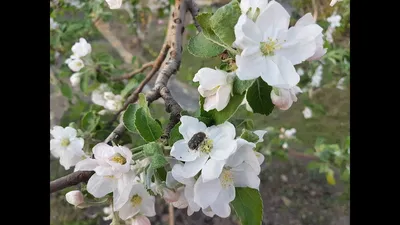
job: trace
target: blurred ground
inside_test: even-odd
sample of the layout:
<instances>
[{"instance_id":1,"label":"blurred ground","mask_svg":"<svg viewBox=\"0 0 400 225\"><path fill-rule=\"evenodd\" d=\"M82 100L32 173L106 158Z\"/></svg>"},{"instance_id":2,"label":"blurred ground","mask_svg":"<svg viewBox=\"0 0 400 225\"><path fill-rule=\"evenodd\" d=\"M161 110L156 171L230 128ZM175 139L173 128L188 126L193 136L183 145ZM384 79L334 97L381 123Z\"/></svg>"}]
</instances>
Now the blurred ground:
<instances>
[{"instance_id":1,"label":"blurred ground","mask_svg":"<svg viewBox=\"0 0 400 225\"><path fill-rule=\"evenodd\" d=\"M303 158L291 157L289 161L280 161L276 160L271 164L263 163L263 171L260 176L262 181L260 188L264 203L264 217L263 224L270 225L349 225L349 213L347 209L349 204L339 204L336 200L342 189L340 182L335 186L328 185L324 175L310 173L306 170L307 160ZM342 91L335 88L322 90L314 96L316 102L324 106L325 114L317 119L305 120L301 112L304 107L300 96L300 101L294 104L290 110L283 112L276 110L270 117L255 116L255 125L258 130L270 126L295 127L297 131L297 137L303 141L299 150L312 146L317 137L324 137L331 143L341 143L344 137L349 134L349 90ZM187 110L195 110L198 106L197 100L198 96L196 89L190 86L193 75L200 67L212 65L212 60L201 60L190 55L185 48L182 62L182 66L176 77L170 81L171 92L177 101ZM76 210L64 200L64 194L74 187L51 195L51 216L50 220L52 225L83 225L108 224L112 221L103 222L101 217L94 219L99 210L94 209ZM138 47L129 31L117 21L113 21L110 30L123 45L126 50L134 55L139 55L144 60L151 61L154 57L149 52L158 52L163 42L162 30L165 28L154 21L150 27L151 32L142 43L145 49ZM177 225L192 225L211 224L220 225L237 224L233 214L231 218L226 219L205 217L202 213L195 213L192 217L188 217L185 210L175 210L175 221ZM57 125L69 103L57 92L51 87L50 103L51 107L51 126ZM160 200L160 204L156 204L157 216L152 218L152 224L168 224L168 206ZM51 180L71 172L63 169L56 160L51 163ZM92 42L93 50L98 46L104 48L103 50L117 54L115 49L104 39Z\"/></svg>"}]
</instances>

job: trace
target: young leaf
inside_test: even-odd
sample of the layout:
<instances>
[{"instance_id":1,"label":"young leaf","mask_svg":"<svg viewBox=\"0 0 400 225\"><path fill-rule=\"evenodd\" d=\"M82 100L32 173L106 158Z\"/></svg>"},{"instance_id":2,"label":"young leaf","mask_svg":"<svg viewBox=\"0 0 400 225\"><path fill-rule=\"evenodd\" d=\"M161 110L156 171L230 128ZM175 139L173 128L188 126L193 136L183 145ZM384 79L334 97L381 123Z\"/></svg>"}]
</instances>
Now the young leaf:
<instances>
[{"instance_id":1,"label":"young leaf","mask_svg":"<svg viewBox=\"0 0 400 225\"><path fill-rule=\"evenodd\" d=\"M123 99L131 90L132 90L137 87L138 83L137 79L135 78L130 79L129 81L121 92L120 94ZM138 74L136 75L140 75L142 74Z\"/></svg>"},{"instance_id":2,"label":"young leaf","mask_svg":"<svg viewBox=\"0 0 400 225\"><path fill-rule=\"evenodd\" d=\"M148 105L145 95L146 94L140 93L138 97L138 102L139 106L146 109L147 112L148 110Z\"/></svg>"},{"instance_id":3,"label":"young leaf","mask_svg":"<svg viewBox=\"0 0 400 225\"><path fill-rule=\"evenodd\" d=\"M80 83L80 90L85 93L87 93L89 85L89 74L87 73L86 73L82 74L82 75Z\"/></svg>"},{"instance_id":4,"label":"young leaf","mask_svg":"<svg viewBox=\"0 0 400 225\"><path fill-rule=\"evenodd\" d=\"M134 122L136 129L140 135L145 141L150 142L155 141L162 136L162 129L158 123L154 120L146 110L146 109L142 107L136 110Z\"/></svg>"},{"instance_id":5,"label":"young leaf","mask_svg":"<svg viewBox=\"0 0 400 225\"><path fill-rule=\"evenodd\" d=\"M61 83L60 90L63 96L69 99L72 99L73 94L72 91L71 87L67 84L65 83Z\"/></svg>"},{"instance_id":6,"label":"young leaf","mask_svg":"<svg viewBox=\"0 0 400 225\"><path fill-rule=\"evenodd\" d=\"M181 124L181 122L180 122L176 124L172 129L170 133L170 137L168 141L169 146L171 146L177 141L183 139L182 133L181 135L179 132L179 127Z\"/></svg>"},{"instance_id":7,"label":"young leaf","mask_svg":"<svg viewBox=\"0 0 400 225\"><path fill-rule=\"evenodd\" d=\"M236 75L234 80L233 87L233 93L236 94L240 94L240 95L244 93L255 81L255 79L253 80L240 80Z\"/></svg>"},{"instance_id":8,"label":"young leaf","mask_svg":"<svg viewBox=\"0 0 400 225\"><path fill-rule=\"evenodd\" d=\"M132 132L136 132L136 130L134 122L135 118L135 114L137 109L138 108L136 104L130 104L126 110L125 111L123 115L123 121L124 125L127 129L128 131Z\"/></svg>"},{"instance_id":9,"label":"young leaf","mask_svg":"<svg viewBox=\"0 0 400 225\"><path fill-rule=\"evenodd\" d=\"M210 25L210 18L212 17L212 13L207 12L205 13L200 13L196 18L201 27L202 27L203 31L202 31L204 36L210 41L218 45L223 46L224 46L224 44L222 40L215 34Z\"/></svg>"},{"instance_id":10,"label":"young leaf","mask_svg":"<svg viewBox=\"0 0 400 225\"><path fill-rule=\"evenodd\" d=\"M197 57L206 58L210 58L216 56L224 51L224 47L222 47L212 42L206 38L205 37L203 33L199 33L190 39L187 47L189 52L193 55Z\"/></svg>"},{"instance_id":11,"label":"young leaf","mask_svg":"<svg viewBox=\"0 0 400 225\"><path fill-rule=\"evenodd\" d=\"M272 88L271 86L270 86L260 78L259 78L254 81L254 82L250 87L247 92L246 97L247 101L252 109L254 113L259 113L268 116L272 111L274 107L274 105L272 102L270 95Z\"/></svg>"},{"instance_id":12,"label":"young leaf","mask_svg":"<svg viewBox=\"0 0 400 225\"><path fill-rule=\"evenodd\" d=\"M242 131L241 137L240 135L241 138L247 140L245 141L256 143L259 139L258 135L257 135L254 133L248 130L244 129Z\"/></svg>"},{"instance_id":13,"label":"young leaf","mask_svg":"<svg viewBox=\"0 0 400 225\"><path fill-rule=\"evenodd\" d=\"M144 155L148 157L148 156L152 156L156 154L160 154L161 149L159 145L157 143L153 142L149 143L143 146L143 151Z\"/></svg>"},{"instance_id":14,"label":"young leaf","mask_svg":"<svg viewBox=\"0 0 400 225\"><path fill-rule=\"evenodd\" d=\"M91 111L87 113L82 117L81 124L82 129L83 129L88 132L92 132L96 127L100 120L100 117L96 115L93 111Z\"/></svg>"},{"instance_id":15,"label":"young leaf","mask_svg":"<svg viewBox=\"0 0 400 225\"><path fill-rule=\"evenodd\" d=\"M263 209L263 204L261 196L258 190L250 188L235 188L236 196L232 203L233 208L239 218L242 225L261 225L262 221Z\"/></svg>"},{"instance_id":16,"label":"young leaf","mask_svg":"<svg viewBox=\"0 0 400 225\"><path fill-rule=\"evenodd\" d=\"M229 3L218 9L210 19L210 24L212 29L219 38L228 46L232 46L232 44L235 40L234 28L241 14L241 11L238 0L234 0Z\"/></svg>"},{"instance_id":17,"label":"young leaf","mask_svg":"<svg viewBox=\"0 0 400 225\"><path fill-rule=\"evenodd\" d=\"M162 167L168 163L164 156L161 154L156 154L151 157L151 162L150 167L154 168L152 169L157 169Z\"/></svg>"}]
</instances>

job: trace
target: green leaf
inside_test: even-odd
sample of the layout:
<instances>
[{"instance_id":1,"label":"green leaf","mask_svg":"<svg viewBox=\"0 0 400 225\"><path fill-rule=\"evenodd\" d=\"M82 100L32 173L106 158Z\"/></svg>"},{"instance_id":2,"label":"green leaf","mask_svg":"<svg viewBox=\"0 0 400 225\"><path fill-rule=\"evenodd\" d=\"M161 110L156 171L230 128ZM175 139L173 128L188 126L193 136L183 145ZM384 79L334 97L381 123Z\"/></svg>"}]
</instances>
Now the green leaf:
<instances>
[{"instance_id":1,"label":"green leaf","mask_svg":"<svg viewBox=\"0 0 400 225\"><path fill-rule=\"evenodd\" d=\"M320 168L320 163L316 162L317 161L313 161L309 163L308 162L307 169L310 170L316 170Z\"/></svg>"},{"instance_id":2,"label":"green leaf","mask_svg":"<svg viewBox=\"0 0 400 225\"><path fill-rule=\"evenodd\" d=\"M242 225L261 225L262 221L263 209L263 204L261 196L258 190L250 188L235 188L236 193L236 197L231 203L234 210L239 218Z\"/></svg>"},{"instance_id":3,"label":"green leaf","mask_svg":"<svg viewBox=\"0 0 400 225\"><path fill-rule=\"evenodd\" d=\"M146 109L147 112L148 110L148 105L145 95L146 94L140 93L138 97L138 102L139 106Z\"/></svg>"},{"instance_id":4,"label":"green leaf","mask_svg":"<svg viewBox=\"0 0 400 225\"><path fill-rule=\"evenodd\" d=\"M253 80L240 80L236 75L234 80L233 87L233 93L236 94L240 94L240 95L244 93L255 81L255 79Z\"/></svg>"},{"instance_id":5,"label":"green leaf","mask_svg":"<svg viewBox=\"0 0 400 225\"><path fill-rule=\"evenodd\" d=\"M69 99L72 99L73 95L71 87L67 84L65 83L61 83L60 88L60 92L61 90L62 95Z\"/></svg>"},{"instance_id":6,"label":"green leaf","mask_svg":"<svg viewBox=\"0 0 400 225\"><path fill-rule=\"evenodd\" d=\"M210 25L210 20L213 14L211 13L205 12L207 13L200 13L196 18L198 22L202 28L203 35L209 40L214 43L221 46L224 46L224 44L222 40L218 37L212 29Z\"/></svg>"},{"instance_id":7,"label":"green leaf","mask_svg":"<svg viewBox=\"0 0 400 225\"><path fill-rule=\"evenodd\" d=\"M138 82L135 78L131 78L133 79L130 79L128 83L126 84L124 88L121 92L120 94L123 99L131 90L132 90L138 86ZM139 75L141 74L136 74Z\"/></svg>"},{"instance_id":8,"label":"green leaf","mask_svg":"<svg viewBox=\"0 0 400 225\"><path fill-rule=\"evenodd\" d=\"M135 56L133 56L131 60L131 64L134 65L135 62L137 57Z\"/></svg>"},{"instance_id":9,"label":"green leaf","mask_svg":"<svg viewBox=\"0 0 400 225\"><path fill-rule=\"evenodd\" d=\"M246 97L248 103L252 109L254 113L257 113L262 114L268 116L272 111L274 107L274 105L272 102L270 95L272 88L271 86L270 86L260 78L259 78L255 80L255 81L250 87L247 92Z\"/></svg>"},{"instance_id":10,"label":"green leaf","mask_svg":"<svg viewBox=\"0 0 400 225\"><path fill-rule=\"evenodd\" d=\"M150 167L154 169L157 169L162 167L168 163L164 156L160 154L156 154L151 157L151 162Z\"/></svg>"},{"instance_id":11,"label":"green leaf","mask_svg":"<svg viewBox=\"0 0 400 225\"><path fill-rule=\"evenodd\" d=\"M81 125L82 129L83 129L88 132L92 132L96 127L100 120L100 117L96 115L93 111L89 111L91 112L86 113L83 117L81 121Z\"/></svg>"},{"instance_id":12,"label":"green leaf","mask_svg":"<svg viewBox=\"0 0 400 225\"><path fill-rule=\"evenodd\" d=\"M157 168L155 171L155 175L158 176L156 177L162 181L166 181L167 172L164 167L159 167L161 168Z\"/></svg>"},{"instance_id":13,"label":"green leaf","mask_svg":"<svg viewBox=\"0 0 400 225\"><path fill-rule=\"evenodd\" d=\"M206 38L202 32L200 33L190 39L188 45L188 51L193 55L197 57L206 58L210 58L216 56L224 51L224 47L222 47L212 42Z\"/></svg>"},{"instance_id":14,"label":"green leaf","mask_svg":"<svg viewBox=\"0 0 400 225\"><path fill-rule=\"evenodd\" d=\"M241 14L241 11L238 0L234 0L229 3L218 9L210 19L209 23L212 29L219 38L228 46L232 46L232 44L235 40L234 27L236 25L239 18Z\"/></svg>"},{"instance_id":15,"label":"green leaf","mask_svg":"<svg viewBox=\"0 0 400 225\"><path fill-rule=\"evenodd\" d=\"M82 73L80 84L80 90L85 93L87 93L89 85L89 77L88 73L84 73L83 75Z\"/></svg>"},{"instance_id":16,"label":"green leaf","mask_svg":"<svg viewBox=\"0 0 400 225\"><path fill-rule=\"evenodd\" d=\"M150 116L148 112L146 112L146 108L140 107L142 108L140 108L136 110L134 122L136 129L140 135L145 141L150 142L155 141L161 137L162 133L162 129L158 123Z\"/></svg>"},{"instance_id":17,"label":"green leaf","mask_svg":"<svg viewBox=\"0 0 400 225\"><path fill-rule=\"evenodd\" d=\"M259 139L258 135L257 135L254 133L248 130L244 129L242 131L241 137L240 135L241 138L247 140L245 141L256 143Z\"/></svg>"},{"instance_id":18,"label":"green leaf","mask_svg":"<svg viewBox=\"0 0 400 225\"><path fill-rule=\"evenodd\" d=\"M135 119L135 115L137 108L138 108L136 104L130 104L126 110L125 111L123 115L123 122L125 127L131 132L136 132L136 128L134 123Z\"/></svg>"},{"instance_id":19,"label":"green leaf","mask_svg":"<svg viewBox=\"0 0 400 225\"><path fill-rule=\"evenodd\" d=\"M179 140L183 139L182 133L181 135L179 132L179 127L181 124L181 122L178 123L172 128L170 133L170 137L168 141L169 146L173 146L174 143Z\"/></svg>"},{"instance_id":20,"label":"green leaf","mask_svg":"<svg viewBox=\"0 0 400 225\"><path fill-rule=\"evenodd\" d=\"M152 142L150 143L149 143L143 146L143 152L146 157L156 155L154 154L159 154L161 153L161 149L160 145L156 144L158 143Z\"/></svg>"},{"instance_id":21,"label":"green leaf","mask_svg":"<svg viewBox=\"0 0 400 225\"><path fill-rule=\"evenodd\" d=\"M232 117L242 102L244 97L244 95L233 95L235 96L231 96L231 97L228 104L223 110L219 111L215 109L208 111L208 112L204 110L203 106L204 102L204 98L200 95L201 117L205 118L209 118L213 120L212 122L217 125L223 123Z\"/></svg>"}]
</instances>

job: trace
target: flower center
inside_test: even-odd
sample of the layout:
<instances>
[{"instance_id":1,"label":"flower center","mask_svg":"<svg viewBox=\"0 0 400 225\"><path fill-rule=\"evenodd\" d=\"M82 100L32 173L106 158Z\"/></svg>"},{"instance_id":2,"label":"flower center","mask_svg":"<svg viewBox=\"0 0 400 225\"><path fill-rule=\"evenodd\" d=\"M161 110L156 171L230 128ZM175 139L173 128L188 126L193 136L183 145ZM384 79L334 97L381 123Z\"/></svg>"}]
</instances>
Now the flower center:
<instances>
[{"instance_id":1,"label":"flower center","mask_svg":"<svg viewBox=\"0 0 400 225\"><path fill-rule=\"evenodd\" d=\"M137 194L135 195L131 198L131 203L133 207L138 207L142 202L142 198L138 195Z\"/></svg>"},{"instance_id":2,"label":"flower center","mask_svg":"<svg viewBox=\"0 0 400 225\"><path fill-rule=\"evenodd\" d=\"M210 153L213 146L213 142L212 139L208 139L205 133L201 132L198 132L189 140L188 145L191 150L198 150L203 153L208 154Z\"/></svg>"},{"instance_id":3,"label":"flower center","mask_svg":"<svg viewBox=\"0 0 400 225\"><path fill-rule=\"evenodd\" d=\"M82 63L78 61L77 63L76 61L76 66L81 67L83 64Z\"/></svg>"},{"instance_id":4,"label":"flower center","mask_svg":"<svg viewBox=\"0 0 400 225\"><path fill-rule=\"evenodd\" d=\"M118 153L114 155L111 159L111 161L113 161L122 165L126 163L126 159L120 154Z\"/></svg>"},{"instance_id":5,"label":"flower center","mask_svg":"<svg viewBox=\"0 0 400 225\"><path fill-rule=\"evenodd\" d=\"M61 146L66 147L70 144L70 140L67 138L65 138L61 140Z\"/></svg>"},{"instance_id":6,"label":"flower center","mask_svg":"<svg viewBox=\"0 0 400 225\"><path fill-rule=\"evenodd\" d=\"M233 176L231 171L224 169L223 170L220 176L220 181L223 188L227 188L229 186L233 184Z\"/></svg>"},{"instance_id":7,"label":"flower center","mask_svg":"<svg viewBox=\"0 0 400 225\"><path fill-rule=\"evenodd\" d=\"M273 40L272 38L267 38L269 39L265 42L261 42L260 45L260 50L264 57L265 56L273 56L275 53L275 51L281 48L281 45L279 44L277 39Z\"/></svg>"}]
</instances>

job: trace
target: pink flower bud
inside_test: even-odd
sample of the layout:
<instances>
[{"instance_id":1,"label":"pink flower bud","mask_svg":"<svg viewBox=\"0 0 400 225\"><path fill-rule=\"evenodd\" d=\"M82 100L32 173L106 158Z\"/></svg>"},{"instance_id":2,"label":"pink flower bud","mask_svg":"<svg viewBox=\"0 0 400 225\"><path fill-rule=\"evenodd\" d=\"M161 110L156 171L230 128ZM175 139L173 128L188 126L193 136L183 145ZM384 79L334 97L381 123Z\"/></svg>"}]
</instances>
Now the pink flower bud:
<instances>
[{"instance_id":1,"label":"pink flower bud","mask_svg":"<svg viewBox=\"0 0 400 225\"><path fill-rule=\"evenodd\" d=\"M179 196L180 195L175 192L167 188L164 188L163 191L163 196L164 200L168 203L170 203L178 201L179 197Z\"/></svg>"},{"instance_id":2,"label":"pink flower bud","mask_svg":"<svg viewBox=\"0 0 400 225\"><path fill-rule=\"evenodd\" d=\"M146 216L142 215L139 215L135 216L132 220L132 221L131 225L151 225L151 222L150 221Z\"/></svg>"},{"instance_id":3,"label":"pink flower bud","mask_svg":"<svg viewBox=\"0 0 400 225\"><path fill-rule=\"evenodd\" d=\"M84 203L84 197L80 190L75 190L67 193L65 197L66 197L67 202L77 207L83 203Z\"/></svg>"}]
</instances>

